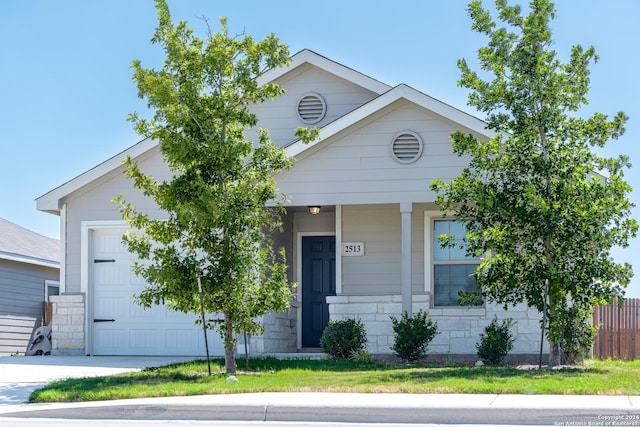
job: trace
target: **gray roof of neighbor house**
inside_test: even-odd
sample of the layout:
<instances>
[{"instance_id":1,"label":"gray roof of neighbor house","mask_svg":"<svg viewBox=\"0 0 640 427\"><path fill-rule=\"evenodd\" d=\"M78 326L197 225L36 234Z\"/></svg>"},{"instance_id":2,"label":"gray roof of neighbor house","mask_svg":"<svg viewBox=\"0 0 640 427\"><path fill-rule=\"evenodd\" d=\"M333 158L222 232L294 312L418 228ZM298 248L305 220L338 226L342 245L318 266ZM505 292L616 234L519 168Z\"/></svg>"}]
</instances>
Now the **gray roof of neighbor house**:
<instances>
[{"instance_id":1,"label":"gray roof of neighbor house","mask_svg":"<svg viewBox=\"0 0 640 427\"><path fill-rule=\"evenodd\" d=\"M4 219L0 217L0 259L2 259L59 268L60 262L60 240L47 237L34 232Z\"/></svg>"}]
</instances>

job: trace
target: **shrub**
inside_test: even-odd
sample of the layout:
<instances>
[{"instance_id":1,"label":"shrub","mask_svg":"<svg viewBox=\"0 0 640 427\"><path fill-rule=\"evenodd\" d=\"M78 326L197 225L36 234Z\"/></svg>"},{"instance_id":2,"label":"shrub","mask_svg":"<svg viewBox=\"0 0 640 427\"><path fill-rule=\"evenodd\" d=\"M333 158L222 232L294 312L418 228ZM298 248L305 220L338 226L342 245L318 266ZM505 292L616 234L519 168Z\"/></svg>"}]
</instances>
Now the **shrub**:
<instances>
[{"instance_id":1,"label":"shrub","mask_svg":"<svg viewBox=\"0 0 640 427\"><path fill-rule=\"evenodd\" d=\"M374 358L371 355L365 348L361 348L357 350L351 355L351 360L361 364L371 364L375 362Z\"/></svg>"},{"instance_id":2,"label":"shrub","mask_svg":"<svg viewBox=\"0 0 640 427\"><path fill-rule=\"evenodd\" d=\"M396 317L391 317L394 333L394 342L392 349L398 357L408 362L413 362L418 360L426 355L426 348L430 341L438 334L437 323L427 319L427 312L421 310L413 316L409 316L407 312L403 313L402 317L399 321Z\"/></svg>"},{"instance_id":3,"label":"shrub","mask_svg":"<svg viewBox=\"0 0 640 427\"><path fill-rule=\"evenodd\" d=\"M335 358L347 359L351 358L354 353L363 348L367 341L365 330L361 320L349 319L338 321L330 321L324 330L320 342L323 351Z\"/></svg>"},{"instance_id":4,"label":"shrub","mask_svg":"<svg viewBox=\"0 0 640 427\"><path fill-rule=\"evenodd\" d=\"M487 365L497 365L501 364L508 353L513 347L514 339L509 328L515 324L513 320L509 318L504 320L499 324L496 316L491 323L485 327L484 332L480 334L480 341L476 345L478 357Z\"/></svg>"},{"instance_id":5,"label":"shrub","mask_svg":"<svg viewBox=\"0 0 640 427\"><path fill-rule=\"evenodd\" d=\"M550 336L549 339L560 343L563 357L561 363L572 365L582 363L584 357L592 347L597 333L597 327L592 324L592 311L582 309L576 305L568 307L561 307L557 310L558 320L550 325L550 329L561 330L560 336Z\"/></svg>"}]
</instances>

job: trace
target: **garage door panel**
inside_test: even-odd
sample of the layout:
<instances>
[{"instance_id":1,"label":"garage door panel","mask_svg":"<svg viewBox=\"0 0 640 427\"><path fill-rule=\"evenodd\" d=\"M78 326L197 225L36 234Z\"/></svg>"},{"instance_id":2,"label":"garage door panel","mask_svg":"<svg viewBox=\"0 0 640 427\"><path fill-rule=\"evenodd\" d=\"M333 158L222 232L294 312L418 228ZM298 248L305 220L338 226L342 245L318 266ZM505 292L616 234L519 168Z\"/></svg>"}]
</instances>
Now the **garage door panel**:
<instances>
[{"instance_id":1,"label":"garage door panel","mask_svg":"<svg viewBox=\"0 0 640 427\"><path fill-rule=\"evenodd\" d=\"M112 262L106 262L94 263L95 281L95 285L116 289L120 289L129 285L130 281L130 275L129 271L131 267L122 261L118 262L117 260Z\"/></svg>"},{"instance_id":2,"label":"garage door panel","mask_svg":"<svg viewBox=\"0 0 640 427\"><path fill-rule=\"evenodd\" d=\"M99 304L96 304L94 309L95 317L101 319L110 318L108 319L117 318L122 318L128 316L128 307L129 303L127 299L128 298L104 296L100 298Z\"/></svg>"},{"instance_id":3,"label":"garage door panel","mask_svg":"<svg viewBox=\"0 0 640 427\"><path fill-rule=\"evenodd\" d=\"M155 323L160 318L161 318L164 310L164 306L159 306L153 305L148 308L146 308L137 304L130 298L127 303L129 310L129 317L143 322L151 322Z\"/></svg>"},{"instance_id":4,"label":"garage door panel","mask_svg":"<svg viewBox=\"0 0 640 427\"><path fill-rule=\"evenodd\" d=\"M189 330L183 329L169 329L165 331L165 337L168 343L171 343L174 348L179 349L186 349L200 346L199 345L199 340L198 338L202 332L194 329Z\"/></svg>"},{"instance_id":5,"label":"garage door panel","mask_svg":"<svg viewBox=\"0 0 640 427\"><path fill-rule=\"evenodd\" d=\"M136 293L140 291L145 287L146 283L144 278L135 274L132 269L129 269L130 275L129 280L131 284L132 289L135 289Z\"/></svg>"},{"instance_id":6,"label":"garage door panel","mask_svg":"<svg viewBox=\"0 0 640 427\"><path fill-rule=\"evenodd\" d=\"M141 292L145 285L144 280L133 273L132 268L133 257L121 243L122 235L126 229L98 229L93 232L92 239L93 258L108 261L95 263L91 259L93 283L91 287L92 293L94 319L111 320L115 321L93 323L93 355L150 355L201 356L205 354L204 340L201 327L195 324L196 316L191 313L182 313L171 310L165 305L154 305L147 309L137 304L132 296ZM218 334L209 332L208 336L210 353L214 355L224 355L222 340Z\"/></svg>"},{"instance_id":7,"label":"garage door panel","mask_svg":"<svg viewBox=\"0 0 640 427\"><path fill-rule=\"evenodd\" d=\"M154 349L159 344L165 344L160 341L161 336L157 328L139 328L133 329L133 328L129 330L129 346L135 351L146 350L150 351Z\"/></svg>"},{"instance_id":8,"label":"garage door panel","mask_svg":"<svg viewBox=\"0 0 640 427\"><path fill-rule=\"evenodd\" d=\"M116 349L122 347L122 341L127 339L128 331L120 328L109 328L96 325L94 329L94 347L104 350L102 354L109 355L115 354Z\"/></svg>"},{"instance_id":9,"label":"garage door panel","mask_svg":"<svg viewBox=\"0 0 640 427\"><path fill-rule=\"evenodd\" d=\"M119 255L123 254L122 247L123 249L122 234L119 230L97 230L93 233L100 234L100 239L94 239L94 253L98 256L106 254L112 254Z\"/></svg>"}]
</instances>

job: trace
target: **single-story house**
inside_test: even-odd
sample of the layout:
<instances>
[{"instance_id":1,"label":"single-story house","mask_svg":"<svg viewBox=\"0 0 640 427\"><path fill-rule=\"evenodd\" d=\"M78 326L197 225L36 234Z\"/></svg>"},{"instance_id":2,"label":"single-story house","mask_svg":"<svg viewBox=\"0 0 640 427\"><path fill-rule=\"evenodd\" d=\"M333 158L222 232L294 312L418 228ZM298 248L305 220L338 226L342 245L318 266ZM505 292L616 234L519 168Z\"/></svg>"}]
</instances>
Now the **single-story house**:
<instances>
[{"instance_id":1,"label":"single-story house","mask_svg":"<svg viewBox=\"0 0 640 427\"><path fill-rule=\"evenodd\" d=\"M31 337L35 329L43 325L44 313L44 303L50 295L57 295L59 291L60 261L60 244L59 240L43 236L4 219L0 219L0 355L25 354L29 346Z\"/></svg>"},{"instance_id":2,"label":"single-story house","mask_svg":"<svg viewBox=\"0 0 640 427\"><path fill-rule=\"evenodd\" d=\"M479 260L467 259L461 251L441 249L435 236L461 226L450 218L444 218L429 187L434 178L450 179L458 175L467 161L453 154L449 135L457 129L483 139L493 136L482 121L404 84L392 87L307 49L293 55L290 67L270 70L260 78L259 83L275 82L283 86L287 92L277 99L253 106L261 127L269 129L272 140L295 160L293 168L275 176L279 190L288 196L283 232L273 238L288 254L290 280L300 282L297 298L288 312L264 316L265 335L250 338L249 347L253 354L295 353L318 350L321 332L329 319L361 318L367 330L369 351L374 354L389 354L394 340L390 316L426 309L441 331L428 347L431 354L474 356L480 332L495 317L516 319L514 353L524 356L537 353L540 342L539 314L522 306L505 311L495 306L459 307L457 291L476 287L470 274ZM121 159L131 155L145 172L159 179L170 177L156 141L146 139L37 199L37 209L61 216L62 267L61 296L55 298L58 316L54 313L53 352L99 355L114 354L202 355L203 349L201 334L193 324L193 317L169 312L162 307L144 311L131 301L131 295L145 285L131 273L130 256L120 241L126 225L112 199L119 194L154 217L162 218L164 214L126 179ZM320 129L320 141L306 146L294 137L294 128L313 125ZM222 352L222 342L213 340L213 352ZM248 138L256 137L256 129L248 131Z\"/></svg>"}]
</instances>

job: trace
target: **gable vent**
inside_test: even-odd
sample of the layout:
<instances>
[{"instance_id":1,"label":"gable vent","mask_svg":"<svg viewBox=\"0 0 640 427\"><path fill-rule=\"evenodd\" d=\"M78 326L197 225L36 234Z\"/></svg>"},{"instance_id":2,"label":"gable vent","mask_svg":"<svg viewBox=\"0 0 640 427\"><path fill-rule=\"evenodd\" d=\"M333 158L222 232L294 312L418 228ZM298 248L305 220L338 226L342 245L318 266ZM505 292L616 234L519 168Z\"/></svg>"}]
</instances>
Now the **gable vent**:
<instances>
[{"instance_id":1,"label":"gable vent","mask_svg":"<svg viewBox=\"0 0 640 427\"><path fill-rule=\"evenodd\" d=\"M310 93L305 95L298 101L297 112L300 119L307 124L313 124L317 123L324 118L326 111L326 105L324 99L318 94L314 93Z\"/></svg>"},{"instance_id":2,"label":"gable vent","mask_svg":"<svg viewBox=\"0 0 640 427\"><path fill-rule=\"evenodd\" d=\"M403 131L395 137L392 143L392 154L394 159L398 162L404 164L412 163L419 159L423 150L423 141L417 133L410 131Z\"/></svg>"}]
</instances>

